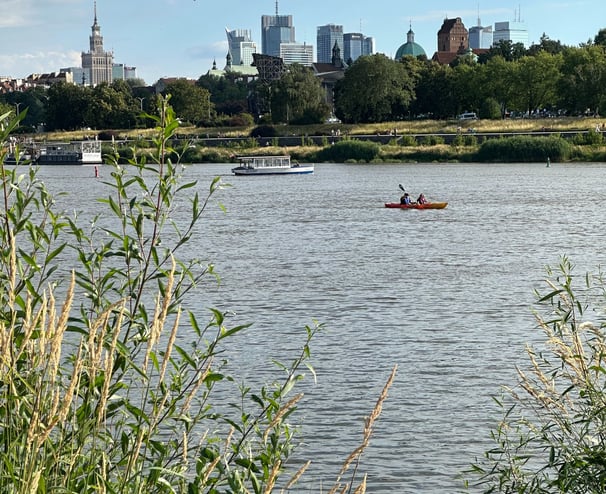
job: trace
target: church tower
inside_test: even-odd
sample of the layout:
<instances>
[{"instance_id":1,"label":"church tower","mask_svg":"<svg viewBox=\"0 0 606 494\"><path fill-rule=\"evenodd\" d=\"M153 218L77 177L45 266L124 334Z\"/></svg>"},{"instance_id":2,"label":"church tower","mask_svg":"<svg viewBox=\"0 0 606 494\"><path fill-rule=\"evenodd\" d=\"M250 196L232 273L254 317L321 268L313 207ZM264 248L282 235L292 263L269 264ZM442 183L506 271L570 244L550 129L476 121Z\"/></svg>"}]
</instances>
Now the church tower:
<instances>
[{"instance_id":1,"label":"church tower","mask_svg":"<svg viewBox=\"0 0 606 494\"><path fill-rule=\"evenodd\" d=\"M113 79L113 52L104 52L103 43L103 39L97 17L97 4L94 0L94 21L91 28L92 32L89 38L89 53L82 52L82 64L83 72L88 75L88 81L91 86L95 86L103 82L112 83Z\"/></svg>"}]
</instances>

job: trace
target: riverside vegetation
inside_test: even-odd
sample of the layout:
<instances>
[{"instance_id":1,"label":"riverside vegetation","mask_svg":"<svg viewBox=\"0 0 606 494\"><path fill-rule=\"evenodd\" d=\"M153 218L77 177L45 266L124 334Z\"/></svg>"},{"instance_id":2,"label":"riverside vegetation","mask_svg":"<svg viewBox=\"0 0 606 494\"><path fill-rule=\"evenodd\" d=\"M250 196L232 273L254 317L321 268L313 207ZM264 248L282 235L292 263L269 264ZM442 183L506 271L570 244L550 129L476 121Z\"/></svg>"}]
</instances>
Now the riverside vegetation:
<instances>
[{"instance_id":1,"label":"riverside vegetation","mask_svg":"<svg viewBox=\"0 0 606 494\"><path fill-rule=\"evenodd\" d=\"M231 163L236 155L264 154L290 154L293 158L303 162L347 162L351 163L430 162L544 162L549 158L553 161L568 161L587 162L606 161L606 142L603 134L604 122L598 118L560 117L562 118L459 121L441 121L427 120L370 124L330 124L299 126L274 126L213 129L203 129L192 127L181 127L174 145L184 149L180 160L191 163ZM132 142L135 142L141 153L153 145L146 130L138 129L130 131L112 131L99 133L107 137L115 137L114 142L104 145L104 153L117 152L119 161L124 163L133 158ZM45 133L46 140L58 140L80 139L91 132ZM210 145L205 138L215 138L221 142ZM257 137L263 135L263 145ZM290 138L287 145L284 138Z\"/></svg>"},{"instance_id":2,"label":"riverside vegetation","mask_svg":"<svg viewBox=\"0 0 606 494\"><path fill-rule=\"evenodd\" d=\"M107 157L112 176L104 179L108 196L99 199L104 211L90 219L57 211L53 198L28 163L4 166L8 141L21 117L0 116L0 173L2 178L0 230L0 485L5 493L268 493L288 490L302 477L309 463L295 466L288 462L298 442L297 409L304 401L295 388L311 367L311 343L324 326L315 323L304 328L299 353L276 365L276 380L253 390L231 375L220 353L246 326L230 326L227 314L212 308L207 322L186 307L186 295L194 291L202 277L218 276L211 264L178 256L183 245L195 239L195 229L215 192L226 185L218 177L211 181L206 198L198 195L196 182L185 182L180 174L179 152L171 146L179 126L167 99L160 100L157 115L144 115L157 123L152 147L144 155L134 150L127 166L118 165L116 153ZM396 373L395 366L365 423L360 445L345 460L330 492L365 492L367 478L359 473L359 463ZM171 220L172 208L189 199L190 223L180 227ZM183 347L177 334L184 325L194 342Z\"/></svg>"},{"instance_id":3,"label":"riverside vegetation","mask_svg":"<svg viewBox=\"0 0 606 494\"><path fill-rule=\"evenodd\" d=\"M468 472L467 485L486 493L569 493L598 494L606 492L606 324L604 320L605 280L601 271L580 276L576 274L570 259L563 257L557 269L549 269L545 292L536 292L541 310L536 313L538 327L545 333L544 345L527 348L529 366L518 369L519 379L516 386L504 388L503 393L496 401L502 411L502 418L492 432L494 446L472 465Z\"/></svg>"}]
</instances>

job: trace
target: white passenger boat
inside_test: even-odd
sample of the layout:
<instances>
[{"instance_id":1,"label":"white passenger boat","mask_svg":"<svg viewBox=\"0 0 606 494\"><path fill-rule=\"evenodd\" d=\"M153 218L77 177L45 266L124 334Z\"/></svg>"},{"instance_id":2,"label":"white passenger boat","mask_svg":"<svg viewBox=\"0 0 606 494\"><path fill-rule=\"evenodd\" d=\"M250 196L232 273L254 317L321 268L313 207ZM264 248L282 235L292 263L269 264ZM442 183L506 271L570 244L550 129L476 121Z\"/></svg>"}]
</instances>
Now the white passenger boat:
<instances>
[{"instance_id":1,"label":"white passenger boat","mask_svg":"<svg viewBox=\"0 0 606 494\"><path fill-rule=\"evenodd\" d=\"M238 158L240 165L232 169L232 173L236 175L270 175L293 174L310 174L314 172L314 164L300 164L296 162L291 162L290 156L248 156Z\"/></svg>"},{"instance_id":2,"label":"white passenger boat","mask_svg":"<svg viewBox=\"0 0 606 494\"><path fill-rule=\"evenodd\" d=\"M97 140L87 140L83 141L77 141L66 143L50 143L40 147L37 163L41 165L89 165L102 164L102 157L101 142Z\"/></svg>"}]
</instances>

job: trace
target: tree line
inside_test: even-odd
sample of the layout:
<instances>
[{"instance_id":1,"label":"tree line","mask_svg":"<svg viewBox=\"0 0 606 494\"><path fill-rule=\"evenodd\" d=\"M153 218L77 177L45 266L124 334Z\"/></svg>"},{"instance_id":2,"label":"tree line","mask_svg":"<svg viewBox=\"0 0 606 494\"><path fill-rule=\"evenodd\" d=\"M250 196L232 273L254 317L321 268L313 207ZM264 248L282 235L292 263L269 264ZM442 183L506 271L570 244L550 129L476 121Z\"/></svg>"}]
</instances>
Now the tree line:
<instances>
[{"instance_id":1,"label":"tree line","mask_svg":"<svg viewBox=\"0 0 606 494\"><path fill-rule=\"evenodd\" d=\"M333 112L345 123L385 122L419 118L447 119L467 111L477 112L478 117L496 119L510 116L597 115L606 105L606 28L591 41L576 47L566 46L543 35L539 43L527 49L521 44L503 40L479 57L470 52L461 53L450 65L443 65L423 57L416 58L407 56L395 61L382 54L360 57L347 68L329 93L311 69L295 64L291 65L278 81L255 80L248 82L233 72L221 77L207 74L194 81L174 79L159 91L138 81L121 81L90 87L61 83L46 89L38 88L0 95L0 105L4 111L28 109L22 123L24 132L44 124L46 130L103 129L137 128L148 125L140 114L155 111L159 97L170 95L172 107L182 122L200 126L246 126L258 123L314 124L322 122Z\"/></svg>"}]
</instances>

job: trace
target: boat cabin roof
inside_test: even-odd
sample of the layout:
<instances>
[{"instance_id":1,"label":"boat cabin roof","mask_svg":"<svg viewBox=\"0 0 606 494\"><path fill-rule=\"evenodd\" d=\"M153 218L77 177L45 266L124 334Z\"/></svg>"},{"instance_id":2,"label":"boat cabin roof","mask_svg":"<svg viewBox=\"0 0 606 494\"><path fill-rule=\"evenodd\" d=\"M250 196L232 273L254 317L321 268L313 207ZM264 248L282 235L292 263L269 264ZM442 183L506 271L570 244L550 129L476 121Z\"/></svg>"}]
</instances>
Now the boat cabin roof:
<instances>
[{"instance_id":1,"label":"boat cabin roof","mask_svg":"<svg viewBox=\"0 0 606 494\"><path fill-rule=\"evenodd\" d=\"M248 156L238 157L239 163L246 165L256 167L286 167L290 166L290 156L286 155L281 156Z\"/></svg>"}]
</instances>

